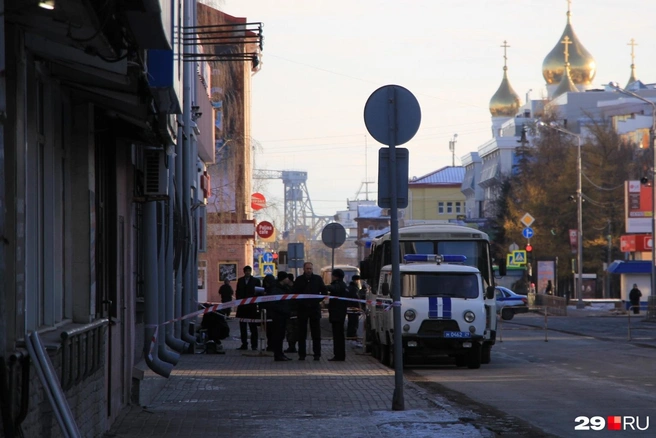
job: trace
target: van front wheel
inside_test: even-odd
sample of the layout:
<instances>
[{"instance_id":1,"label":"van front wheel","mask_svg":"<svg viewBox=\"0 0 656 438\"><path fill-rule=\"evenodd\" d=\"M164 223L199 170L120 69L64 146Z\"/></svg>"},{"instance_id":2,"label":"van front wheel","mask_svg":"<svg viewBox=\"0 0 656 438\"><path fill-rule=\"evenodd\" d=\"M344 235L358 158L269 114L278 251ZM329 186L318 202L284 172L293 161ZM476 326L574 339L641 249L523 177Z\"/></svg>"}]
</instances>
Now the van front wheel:
<instances>
[{"instance_id":1,"label":"van front wheel","mask_svg":"<svg viewBox=\"0 0 656 438\"><path fill-rule=\"evenodd\" d=\"M480 343L474 343L471 348L467 355L467 365L469 369L476 369L480 368L481 364L482 356L482 349Z\"/></svg>"},{"instance_id":2,"label":"van front wheel","mask_svg":"<svg viewBox=\"0 0 656 438\"><path fill-rule=\"evenodd\" d=\"M491 361L491 353L492 345L488 343L485 343L482 348L481 359L481 363L484 364L489 364Z\"/></svg>"}]
</instances>

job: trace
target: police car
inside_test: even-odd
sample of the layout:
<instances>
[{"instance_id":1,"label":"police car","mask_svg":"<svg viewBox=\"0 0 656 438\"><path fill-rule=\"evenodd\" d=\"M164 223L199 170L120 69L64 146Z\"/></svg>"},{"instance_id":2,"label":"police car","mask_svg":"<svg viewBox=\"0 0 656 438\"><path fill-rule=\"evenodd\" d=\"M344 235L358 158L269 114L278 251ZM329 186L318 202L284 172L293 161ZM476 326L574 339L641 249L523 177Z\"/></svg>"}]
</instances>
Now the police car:
<instances>
[{"instance_id":1,"label":"police car","mask_svg":"<svg viewBox=\"0 0 656 438\"><path fill-rule=\"evenodd\" d=\"M520 295L505 287L501 286L496 286L496 297L497 311L501 316L503 320L509 320L513 319L514 315L518 313L524 313L528 312L528 300L526 296Z\"/></svg>"},{"instance_id":2,"label":"police car","mask_svg":"<svg viewBox=\"0 0 656 438\"><path fill-rule=\"evenodd\" d=\"M405 262L400 268L401 300L403 357L404 363L414 358L426 359L448 356L455 357L456 365L479 369L481 363L490 363L491 347L495 343L496 327L496 306L494 296L494 287L485 287L481 274L477 268L460 264L465 260L464 256L415 255L404 256ZM375 302L368 305L369 330L368 339L372 339L372 354L385 364L393 367L393 317L391 292L392 280L392 266L382 267L378 288L371 297ZM417 260L431 260L435 262L413 262Z\"/></svg>"}]
</instances>

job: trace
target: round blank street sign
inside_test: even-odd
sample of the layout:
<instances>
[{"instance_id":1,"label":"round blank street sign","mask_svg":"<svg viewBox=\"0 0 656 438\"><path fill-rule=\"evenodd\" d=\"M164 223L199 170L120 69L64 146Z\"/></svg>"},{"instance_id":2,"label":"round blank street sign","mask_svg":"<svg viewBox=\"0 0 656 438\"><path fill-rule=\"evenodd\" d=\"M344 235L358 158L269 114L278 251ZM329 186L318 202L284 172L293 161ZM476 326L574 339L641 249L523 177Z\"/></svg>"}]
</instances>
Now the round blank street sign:
<instances>
[{"instance_id":1,"label":"round blank street sign","mask_svg":"<svg viewBox=\"0 0 656 438\"><path fill-rule=\"evenodd\" d=\"M346 238L346 234L345 229L341 224L337 223L332 223L323 228L322 235L322 242L328 247L334 249L339 247L345 242Z\"/></svg>"},{"instance_id":2,"label":"round blank street sign","mask_svg":"<svg viewBox=\"0 0 656 438\"><path fill-rule=\"evenodd\" d=\"M415 96L404 87L396 85L386 85L375 90L370 96L365 104L364 119L367 130L373 138L382 144L389 145L392 140L395 146L401 145L411 140L418 130L421 120L421 112L419 104ZM393 130L394 138L389 136Z\"/></svg>"}]
</instances>

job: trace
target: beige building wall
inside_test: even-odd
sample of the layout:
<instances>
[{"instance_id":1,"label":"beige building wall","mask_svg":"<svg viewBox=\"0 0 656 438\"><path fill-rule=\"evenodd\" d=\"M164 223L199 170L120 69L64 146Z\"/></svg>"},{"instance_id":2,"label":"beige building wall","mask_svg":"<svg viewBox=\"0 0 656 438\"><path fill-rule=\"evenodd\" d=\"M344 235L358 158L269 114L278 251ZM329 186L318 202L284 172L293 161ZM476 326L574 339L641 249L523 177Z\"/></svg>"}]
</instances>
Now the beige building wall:
<instances>
[{"instance_id":1,"label":"beige building wall","mask_svg":"<svg viewBox=\"0 0 656 438\"><path fill-rule=\"evenodd\" d=\"M414 187L410 184L409 193L410 191L408 211L411 215L406 219L415 220L444 220L457 219L458 216L465 215L465 202L466 198L460 190L460 185L439 186L439 187L425 185L427 186Z\"/></svg>"}]
</instances>

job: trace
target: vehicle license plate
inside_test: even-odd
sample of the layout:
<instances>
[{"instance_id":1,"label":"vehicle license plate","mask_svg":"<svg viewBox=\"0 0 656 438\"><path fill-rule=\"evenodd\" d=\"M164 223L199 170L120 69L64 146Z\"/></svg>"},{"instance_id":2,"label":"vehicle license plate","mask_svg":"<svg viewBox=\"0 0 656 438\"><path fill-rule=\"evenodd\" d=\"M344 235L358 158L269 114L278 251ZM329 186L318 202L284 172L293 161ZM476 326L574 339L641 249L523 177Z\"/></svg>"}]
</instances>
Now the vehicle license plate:
<instances>
[{"instance_id":1,"label":"vehicle license plate","mask_svg":"<svg viewBox=\"0 0 656 438\"><path fill-rule=\"evenodd\" d=\"M463 332L445 331L444 333L444 337L447 338L470 338L472 333L468 332Z\"/></svg>"}]
</instances>

